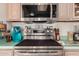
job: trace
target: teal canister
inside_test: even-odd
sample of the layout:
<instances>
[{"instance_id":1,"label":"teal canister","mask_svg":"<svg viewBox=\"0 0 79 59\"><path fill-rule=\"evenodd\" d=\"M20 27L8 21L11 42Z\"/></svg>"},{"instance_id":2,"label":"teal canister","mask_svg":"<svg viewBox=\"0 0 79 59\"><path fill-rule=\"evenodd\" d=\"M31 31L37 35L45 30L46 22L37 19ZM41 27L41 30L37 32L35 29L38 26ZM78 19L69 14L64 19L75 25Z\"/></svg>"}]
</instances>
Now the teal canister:
<instances>
[{"instance_id":1,"label":"teal canister","mask_svg":"<svg viewBox=\"0 0 79 59\"><path fill-rule=\"evenodd\" d=\"M22 31L20 26L14 26L11 30L11 35L12 41L17 42L21 41L23 38L23 36Z\"/></svg>"}]
</instances>

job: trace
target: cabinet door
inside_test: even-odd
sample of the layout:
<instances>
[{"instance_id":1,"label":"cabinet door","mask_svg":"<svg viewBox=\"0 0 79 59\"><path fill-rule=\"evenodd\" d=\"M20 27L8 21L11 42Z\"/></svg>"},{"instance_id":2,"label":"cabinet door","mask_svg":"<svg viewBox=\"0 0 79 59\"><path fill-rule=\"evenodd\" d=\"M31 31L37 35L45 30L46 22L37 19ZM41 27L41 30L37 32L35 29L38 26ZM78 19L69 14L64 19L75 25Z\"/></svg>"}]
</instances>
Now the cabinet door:
<instances>
[{"instance_id":1,"label":"cabinet door","mask_svg":"<svg viewBox=\"0 0 79 59\"><path fill-rule=\"evenodd\" d=\"M72 18L76 18L74 19L79 20L79 3L74 3L73 6L73 15L74 17Z\"/></svg>"},{"instance_id":2,"label":"cabinet door","mask_svg":"<svg viewBox=\"0 0 79 59\"><path fill-rule=\"evenodd\" d=\"M65 56L79 56L79 50L73 49L75 50L66 50L65 52Z\"/></svg>"},{"instance_id":3,"label":"cabinet door","mask_svg":"<svg viewBox=\"0 0 79 59\"><path fill-rule=\"evenodd\" d=\"M73 4L71 3L60 3L59 6L59 20L63 21L67 21L72 19L71 18L73 17Z\"/></svg>"},{"instance_id":4,"label":"cabinet door","mask_svg":"<svg viewBox=\"0 0 79 59\"><path fill-rule=\"evenodd\" d=\"M6 6L8 6L8 17L9 21L20 21L21 17L21 10L20 3L10 3Z\"/></svg>"},{"instance_id":5,"label":"cabinet door","mask_svg":"<svg viewBox=\"0 0 79 59\"><path fill-rule=\"evenodd\" d=\"M12 56L13 54L13 50L11 49L0 49L0 56Z\"/></svg>"},{"instance_id":6,"label":"cabinet door","mask_svg":"<svg viewBox=\"0 0 79 59\"><path fill-rule=\"evenodd\" d=\"M0 21L6 20L7 16L6 18L7 14L7 4L5 3L0 3Z\"/></svg>"},{"instance_id":7,"label":"cabinet door","mask_svg":"<svg viewBox=\"0 0 79 59\"><path fill-rule=\"evenodd\" d=\"M79 52L67 52L66 51L65 56L79 56Z\"/></svg>"}]
</instances>

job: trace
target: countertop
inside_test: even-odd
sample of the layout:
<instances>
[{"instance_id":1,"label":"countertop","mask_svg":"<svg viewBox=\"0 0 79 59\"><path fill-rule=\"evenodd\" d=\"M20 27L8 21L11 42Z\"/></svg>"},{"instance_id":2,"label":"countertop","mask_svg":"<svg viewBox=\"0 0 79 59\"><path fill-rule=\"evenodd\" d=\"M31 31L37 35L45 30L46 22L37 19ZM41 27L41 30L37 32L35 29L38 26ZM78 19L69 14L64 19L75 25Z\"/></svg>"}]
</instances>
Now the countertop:
<instances>
[{"instance_id":1,"label":"countertop","mask_svg":"<svg viewBox=\"0 0 79 59\"><path fill-rule=\"evenodd\" d=\"M57 41L62 44L64 49L79 49L79 42L74 42L72 41L68 42L70 41L66 41L62 40L64 41Z\"/></svg>"},{"instance_id":2,"label":"countertop","mask_svg":"<svg viewBox=\"0 0 79 59\"><path fill-rule=\"evenodd\" d=\"M57 41L62 44L64 49L79 49L79 41L69 41L66 36L63 36L60 41Z\"/></svg>"},{"instance_id":3,"label":"countertop","mask_svg":"<svg viewBox=\"0 0 79 59\"><path fill-rule=\"evenodd\" d=\"M57 41L62 44L64 49L79 49L79 42L69 41L68 41L66 36L62 37L60 41ZM20 42L6 42L6 40L4 39L0 39L0 49L5 49L3 48L8 49L13 49L15 45L19 43Z\"/></svg>"},{"instance_id":4,"label":"countertop","mask_svg":"<svg viewBox=\"0 0 79 59\"><path fill-rule=\"evenodd\" d=\"M7 48L11 48L9 49L14 48L15 45L19 43L20 42L16 42L10 41L12 42L6 42L6 39L0 39L0 49Z\"/></svg>"}]
</instances>

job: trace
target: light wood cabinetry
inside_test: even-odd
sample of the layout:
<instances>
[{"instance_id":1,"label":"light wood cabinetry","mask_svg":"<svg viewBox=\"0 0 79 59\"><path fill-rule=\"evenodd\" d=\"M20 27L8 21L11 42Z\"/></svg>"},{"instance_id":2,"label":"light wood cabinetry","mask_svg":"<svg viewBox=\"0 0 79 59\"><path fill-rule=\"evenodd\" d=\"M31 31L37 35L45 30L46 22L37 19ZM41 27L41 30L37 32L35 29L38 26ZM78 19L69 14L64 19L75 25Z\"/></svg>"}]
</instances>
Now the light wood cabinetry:
<instances>
[{"instance_id":1,"label":"light wood cabinetry","mask_svg":"<svg viewBox=\"0 0 79 59\"><path fill-rule=\"evenodd\" d=\"M68 21L72 20L73 14L73 3L59 3L59 8L58 6L59 10L59 14L58 12L59 16L60 17L58 17L60 21Z\"/></svg>"},{"instance_id":2,"label":"light wood cabinetry","mask_svg":"<svg viewBox=\"0 0 79 59\"><path fill-rule=\"evenodd\" d=\"M65 56L79 56L79 50L75 49L74 50L70 49L71 50L67 49L69 50L65 50Z\"/></svg>"},{"instance_id":3,"label":"light wood cabinetry","mask_svg":"<svg viewBox=\"0 0 79 59\"><path fill-rule=\"evenodd\" d=\"M21 8L20 3L10 3L8 4L7 5L8 10L7 15L8 13L7 17L9 20L10 21L21 21Z\"/></svg>"},{"instance_id":4,"label":"light wood cabinetry","mask_svg":"<svg viewBox=\"0 0 79 59\"><path fill-rule=\"evenodd\" d=\"M7 17L7 3L0 3L0 21L6 20L7 19L6 15Z\"/></svg>"},{"instance_id":5,"label":"light wood cabinetry","mask_svg":"<svg viewBox=\"0 0 79 59\"><path fill-rule=\"evenodd\" d=\"M73 18L79 19L79 3L74 3L73 6Z\"/></svg>"},{"instance_id":6,"label":"light wood cabinetry","mask_svg":"<svg viewBox=\"0 0 79 59\"><path fill-rule=\"evenodd\" d=\"M58 17L59 21L68 21L79 20L79 3L60 3L56 6L58 6L57 10L58 8ZM0 3L0 21L3 20L7 19L9 21L21 21L21 4L19 3Z\"/></svg>"},{"instance_id":7,"label":"light wood cabinetry","mask_svg":"<svg viewBox=\"0 0 79 59\"><path fill-rule=\"evenodd\" d=\"M0 56L13 56L13 50L11 49L0 49Z\"/></svg>"}]
</instances>

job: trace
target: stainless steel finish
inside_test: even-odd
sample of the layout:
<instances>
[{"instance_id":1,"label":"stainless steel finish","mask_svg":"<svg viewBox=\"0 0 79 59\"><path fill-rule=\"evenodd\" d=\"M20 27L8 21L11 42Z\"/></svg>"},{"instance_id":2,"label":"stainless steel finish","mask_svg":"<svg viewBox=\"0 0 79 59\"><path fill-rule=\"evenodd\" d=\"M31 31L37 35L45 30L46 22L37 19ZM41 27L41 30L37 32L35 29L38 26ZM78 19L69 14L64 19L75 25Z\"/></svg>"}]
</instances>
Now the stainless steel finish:
<instances>
[{"instance_id":1,"label":"stainless steel finish","mask_svg":"<svg viewBox=\"0 0 79 59\"><path fill-rule=\"evenodd\" d=\"M61 48L63 47L57 46L59 47L53 46L55 47L51 46L39 46L41 47L35 46L32 46L28 47L15 47L14 51L14 55L17 56L62 56L64 53L63 49Z\"/></svg>"},{"instance_id":2,"label":"stainless steel finish","mask_svg":"<svg viewBox=\"0 0 79 59\"><path fill-rule=\"evenodd\" d=\"M39 40L40 39L41 40L52 39L53 37L46 36L48 37L44 36L28 36L25 38L30 39L37 40L35 39Z\"/></svg>"},{"instance_id":3,"label":"stainless steel finish","mask_svg":"<svg viewBox=\"0 0 79 59\"><path fill-rule=\"evenodd\" d=\"M21 6L21 19L23 19L23 20L28 22L26 23L34 23L32 21L48 21L45 23L49 23L50 24L55 22L59 19L57 19L58 15L58 8L59 8L57 3L40 3L40 5L50 5L51 8L50 13L50 17L48 18L40 18L42 17L36 18L29 18L31 17L27 18L22 17L22 5L29 5L27 4L32 5L39 5L39 3L30 3L32 4L26 3L22 3ZM57 17L53 18L52 15L52 5L57 5L57 9L56 13ZM39 20L39 19L40 19L41 20Z\"/></svg>"},{"instance_id":4,"label":"stainless steel finish","mask_svg":"<svg viewBox=\"0 0 79 59\"><path fill-rule=\"evenodd\" d=\"M45 26L47 27L40 25L42 24L39 24L34 27L30 27L30 30L28 26L27 33L28 34L24 34L24 38L27 39L43 39L41 40L46 39L53 39L54 38L53 35L53 27L51 26ZM34 32L35 29L37 32ZM47 28L48 28L48 29L47 30ZM51 30L50 31L50 29L51 29Z\"/></svg>"}]
</instances>

